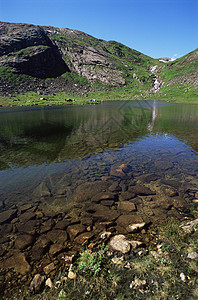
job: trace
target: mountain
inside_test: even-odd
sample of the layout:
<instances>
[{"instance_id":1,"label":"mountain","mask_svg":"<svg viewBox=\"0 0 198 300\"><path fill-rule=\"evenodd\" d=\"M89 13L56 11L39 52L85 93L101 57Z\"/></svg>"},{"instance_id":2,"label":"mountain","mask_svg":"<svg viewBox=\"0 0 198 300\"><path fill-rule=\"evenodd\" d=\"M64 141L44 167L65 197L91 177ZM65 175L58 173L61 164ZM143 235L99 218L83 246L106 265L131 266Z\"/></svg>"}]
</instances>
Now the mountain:
<instances>
[{"instance_id":1,"label":"mountain","mask_svg":"<svg viewBox=\"0 0 198 300\"><path fill-rule=\"evenodd\" d=\"M147 56L120 43L113 41L106 41L98 39L80 31L64 28L57 28L49 26L39 26L28 24L24 24L0 22L0 96L11 95L15 93L23 93L27 91L33 91L39 94L50 94L58 92L67 92L77 94L86 95L91 91L98 91L102 90L106 91L126 89L126 93L132 92L142 96L146 96L157 94L165 82L169 81L169 73L179 70L183 70L185 75L186 65L180 59L173 62L165 63ZM194 63L194 56L192 56L192 66ZM194 80L191 80L191 84L194 85ZM188 54L185 59L188 61ZM173 85L173 78L170 80ZM159 84L156 84L157 79Z\"/></svg>"}]
</instances>

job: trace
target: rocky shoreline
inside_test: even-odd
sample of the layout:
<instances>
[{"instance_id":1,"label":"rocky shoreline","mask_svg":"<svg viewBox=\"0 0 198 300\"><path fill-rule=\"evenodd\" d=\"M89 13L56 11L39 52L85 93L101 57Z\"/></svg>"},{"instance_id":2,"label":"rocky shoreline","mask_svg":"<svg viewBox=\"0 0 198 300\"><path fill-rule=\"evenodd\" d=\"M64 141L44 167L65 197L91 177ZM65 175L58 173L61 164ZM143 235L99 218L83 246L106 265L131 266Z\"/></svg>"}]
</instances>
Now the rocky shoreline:
<instances>
[{"instance_id":1,"label":"rocky shoreline","mask_svg":"<svg viewBox=\"0 0 198 300\"><path fill-rule=\"evenodd\" d=\"M141 175L134 179L130 165L122 164L112 165L108 176L104 176L93 181L77 182L73 191L65 178L60 185L51 189L45 180L32 190L32 198L19 205L13 203L7 210L5 201L0 203L2 210L0 214L0 267L1 271L0 282L1 289L6 297L22 283L26 287L27 291L36 289L34 285L35 278L40 278L42 283L47 280L54 282L60 273L65 273L74 258L84 246L92 250L97 249L103 243L109 244L110 249L126 254L140 247L156 246L158 228L169 219L181 220L186 217L192 219L194 215L189 212L192 204L197 204L198 192L196 188L186 188L176 181L172 180L164 180L152 173Z\"/></svg>"}]
</instances>

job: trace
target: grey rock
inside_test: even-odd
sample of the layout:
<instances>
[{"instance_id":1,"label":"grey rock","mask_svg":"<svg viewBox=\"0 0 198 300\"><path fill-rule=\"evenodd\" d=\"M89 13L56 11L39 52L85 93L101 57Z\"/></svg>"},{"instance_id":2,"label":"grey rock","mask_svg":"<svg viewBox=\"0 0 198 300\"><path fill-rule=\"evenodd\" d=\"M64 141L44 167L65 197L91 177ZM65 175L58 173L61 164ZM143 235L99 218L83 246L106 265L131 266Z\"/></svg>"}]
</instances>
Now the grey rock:
<instances>
[{"instance_id":1,"label":"grey rock","mask_svg":"<svg viewBox=\"0 0 198 300\"><path fill-rule=\"evenodd\" d=\"M39 274L36 274L30 284L29 288L31 292L33 292L38 293L41 289L44 283L44 281L45 277Z\"/></svg>"}]
</instances>

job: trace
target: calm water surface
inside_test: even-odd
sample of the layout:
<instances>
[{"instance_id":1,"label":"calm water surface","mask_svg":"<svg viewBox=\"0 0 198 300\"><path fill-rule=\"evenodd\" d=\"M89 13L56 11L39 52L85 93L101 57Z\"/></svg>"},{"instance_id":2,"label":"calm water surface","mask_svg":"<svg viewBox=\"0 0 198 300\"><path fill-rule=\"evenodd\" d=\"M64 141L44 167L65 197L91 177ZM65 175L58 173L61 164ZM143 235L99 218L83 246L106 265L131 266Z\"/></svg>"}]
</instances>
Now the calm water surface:
<instances>
[{"instance_id":1,"label":"calm water surface","mask_svg":"<svg viewBox=\"0 0 198 300\"><path fill-rule=\"evenodd\" d=\"M45 273L45 267L50 264L56 264L56 270L49 274L51 279L66 267L64 258L88 243L100 243L102 233L106 230L112 234L125 234L147 243L152 239L152 227L171 217L179 219L191 216L193 206L198 204L198 105L171 104L163 102L134 101L124 102L115 101L94 105L57 107L18 108L0 109L0 284L10 287L24 282L29 284L36 273ZM144 233L131 231L131 224L143 224ZM145 239L145 233L151 234L149 238Z\"/></svg>"}]
</instances>

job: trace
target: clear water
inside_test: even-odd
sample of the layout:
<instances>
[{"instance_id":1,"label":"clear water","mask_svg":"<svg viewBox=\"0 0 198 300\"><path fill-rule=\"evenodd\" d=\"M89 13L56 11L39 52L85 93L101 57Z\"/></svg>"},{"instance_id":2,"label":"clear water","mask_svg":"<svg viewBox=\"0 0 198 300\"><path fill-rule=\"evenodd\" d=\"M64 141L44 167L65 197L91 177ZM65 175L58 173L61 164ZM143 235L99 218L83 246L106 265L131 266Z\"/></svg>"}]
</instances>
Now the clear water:
<instances>
[{"instance_id":1,"label":"clear water","mask_svg":"<svg viewBox=\"0 0 198 300\"><path fill-rule=\"evenodd\" d=\"M73 194L77 186L85 182L100 180L102 176L108 176L113 165L119 164L129 164L132 168L132 175L137 177L147 173L154 173L165 179L175 179L183 184L197 188L198 158L197 154L198 148L198 105L172 104L163 102L145 101L130 101L124 102L115 101L94 105L57 107L53 108L46 107L34 108L13 108L0 110L0 192L3 210L15 204L26 203L32 200L34 191L41 182L46 182L51 192L51 198L57 198L56 189L60 186L69 186Z\"/></svg>"}]
</instances>

